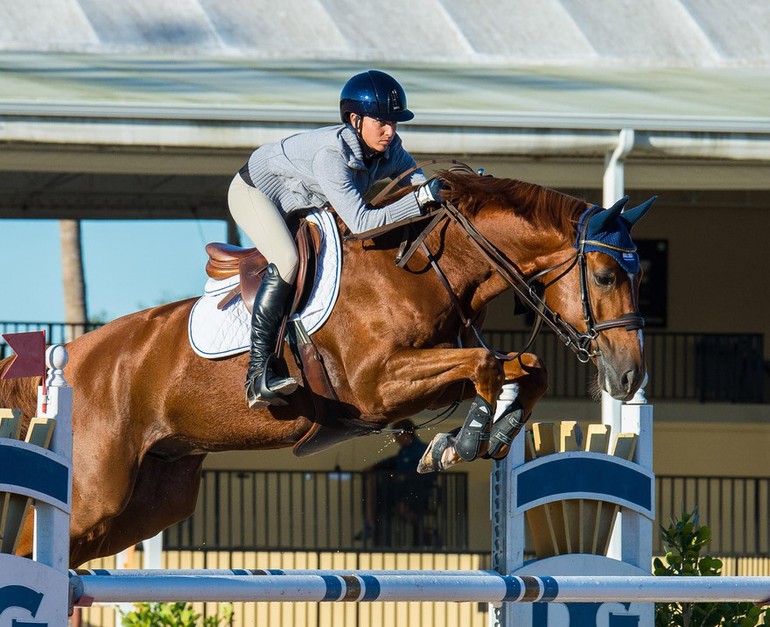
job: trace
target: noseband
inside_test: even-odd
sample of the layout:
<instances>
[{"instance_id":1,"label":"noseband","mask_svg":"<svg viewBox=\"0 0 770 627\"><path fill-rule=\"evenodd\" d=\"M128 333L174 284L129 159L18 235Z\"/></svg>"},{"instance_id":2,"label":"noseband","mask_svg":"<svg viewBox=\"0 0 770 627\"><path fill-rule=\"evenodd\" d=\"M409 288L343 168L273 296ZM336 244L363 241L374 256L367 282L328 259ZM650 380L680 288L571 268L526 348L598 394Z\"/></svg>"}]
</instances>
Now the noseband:
<instances>
[{"instance_id":1,"label":"noseband","mask_svg":"<svg viewBox=\"0 0 770 627\"><path fill-rule=\"evenodd\" d=\"M490 350L473 321L465 315L456 296L438 263L425 244L426 237L443 220L450 219L459 225L490 265L516 293L520 299L538 318L526 346L513 356L502 355L493 350L499 358L508 360L516 358L530 347L543 323L550 327L561 341L576 354L578 360L584 363L601 354L595 342L600 333L609 329L622 327L629 331L641 329L646 323L638 310L610 320L597 321L591 304L588 286L588 274L585 247L589 219L583 220L576 246L576 253L567 259L527 278L452 204L445 202L408 250L396 259L398 265L403 268L418 247L422 249L450 295L466 328L471 327L482 346ZM565 320L545 302L545 289L558 281L571 271L576 264L578 266L583 318L586 328L586 332L580 332ZM544 284L539 279L563 267L556 277ZM599 207L592 207L586 218L601 210Z\"/></svg>"}]
</instances>

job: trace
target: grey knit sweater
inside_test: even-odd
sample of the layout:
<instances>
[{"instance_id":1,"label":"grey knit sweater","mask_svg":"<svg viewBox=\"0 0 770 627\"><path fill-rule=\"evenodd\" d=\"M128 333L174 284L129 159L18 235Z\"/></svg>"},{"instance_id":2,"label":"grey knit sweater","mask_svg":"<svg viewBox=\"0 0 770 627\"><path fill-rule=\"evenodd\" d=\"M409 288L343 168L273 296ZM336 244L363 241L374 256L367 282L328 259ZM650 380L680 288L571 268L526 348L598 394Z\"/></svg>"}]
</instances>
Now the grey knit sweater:
<instances>
[{"instance_id":1,"label":"grey knit sweater","mask_svg":"<svg viewBox=\"0 0 770 627\"><path fill-rule=\"evenodd\" d=\"M373 208L364 202L363 195L379 180L396 176L416 165L413 157L403 148L400 137L396 135L385 153L366 166L362 149L354 129L350 125L340 124L293 135L279 142L264 145L253 152L248 161L249 174L255 186L268 196L285 215L297 209L320 207L328 202L354 234L420 214L415 193L410 193L392 204L379 208ZM425 176L419 169L400 181L401 186L425 182Z\"/></svg>"}]
</instances>

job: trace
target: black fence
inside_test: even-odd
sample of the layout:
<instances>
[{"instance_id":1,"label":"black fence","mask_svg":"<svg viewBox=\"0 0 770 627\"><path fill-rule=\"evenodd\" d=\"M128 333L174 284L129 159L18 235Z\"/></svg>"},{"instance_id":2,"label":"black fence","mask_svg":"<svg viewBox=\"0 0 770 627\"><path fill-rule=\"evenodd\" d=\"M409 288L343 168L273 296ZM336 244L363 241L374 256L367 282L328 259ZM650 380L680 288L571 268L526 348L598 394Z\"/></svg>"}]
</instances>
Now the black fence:
<instances>
[{"instance_id":1,"label":"black fence","mask_svg":"<svg viewBox=\"0 0 770 627\"><path fill-rule=\"evenodd\" d=\"M63 344L78 336L102 326L102 323L91 323L77 324L42 322L0 322L0 359L9 356L12 352L1 336L7 333L19 333L37 331L45 331L46 335L46 342L49 344Z\"/></svg>"},{"instance_id":2,"label":"black fence","mask_svg":"<svg viewBox=\"0 0 770 627\"><path fill-rule=\"evenodd\" d=\"M673 476L656 476L656 502L657 524L667 526L674 520L680 519L683 513L692 511L696 508L702 525L708 526L712 532L712 538L704 553L729 557L770 557L770 478L716 477ZM654 552L663 552L656 526Z\"/></svg>"},{"instance_id":3,"label":"black fence","mask_svg":"<svg viewBox=\"0 0 770 627\"><path fill-rule=\"evenodd\" d=\"M467 475L460 473L437 475L419 475L415 473L377 472L228 471L210 470L204 472L196 511L189 519L170 528L164 535L164 547L171 550L305 550L358 550L465 551L468 547L468 526Z\"/></svg>"},{"instance_id":4,"label":"black fence","mask_svg":"<svg viewBox=\"0 0 770 627\"><path fill-rule=\"evenodd\" d=\"M764 359L763 334L676 333L649 330L645 334L645 350L650 378L646 390L647 399L706 402L763 403L766 377ZM591 399L591 385L596 377L595 368L589 364L581 364L553 333L544 330L537 338L531 350L544 360L549 372L549 399ZM40 323L0 322L0 334L45 329L49 343L60 343L71 337L96 328L100 324L73 325L58 323ZM528 331L485 330L484 336L492 347L503 352L512 352L524 346L529 336ZM11 353L0 337L0 359Z\"/></svg>"},{"instance_id":5,"label":"black fence","mask_svg":"<svg viewBox=\"0 0 770 627\"><path fill-rule=\"evenodd\" d=\"M424 485L414 484L415 475L410 475L405 484L391 473L204 470L197 510L191 518L170 528L164 535L165 548L169 550L239 551L246 550L302 550L456 552L468 550L468 527L467 476L458 472L430 477ZM728 557L770 557L770 478L656 476L656 513L653 549L657 555L663 552L659 530L697 507L701 524L710 526L713 536L706 553Z\"/></svg>"},{"instance_id":6,"label":"black fence","mask_svg":"<svg viewBox=\"0 0 770 627\"><path fill-rule=\"evenodd\" d=\"M765 382L763 334L706 334L645 331L644 337L647 366L650 379L645 389L647 399L707 402L763 403ZM596 377L596 370L591 364L581 364L553 333L544 332L539 335L530 351L536 354L544 361L549 373L549 398L565 399L569 398L582 399L591 397L591 385ZM530 333L524 331L503 331L488 330L483 333L490 345L500 351L511 352L525 345Z\"/></svg>"}]
</instances>

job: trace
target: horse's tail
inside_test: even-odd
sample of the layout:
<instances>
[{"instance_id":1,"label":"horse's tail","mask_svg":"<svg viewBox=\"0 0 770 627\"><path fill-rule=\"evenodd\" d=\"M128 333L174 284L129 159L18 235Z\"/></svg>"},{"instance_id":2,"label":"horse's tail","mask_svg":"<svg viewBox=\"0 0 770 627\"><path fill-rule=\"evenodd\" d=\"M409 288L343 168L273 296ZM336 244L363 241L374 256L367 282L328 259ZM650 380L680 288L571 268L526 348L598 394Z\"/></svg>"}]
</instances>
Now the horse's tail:
<instances>
[{"instance_id":1,"label":"horse's tail","mask_svg":"<svg viewBox=\"0 0 770 627\"><path fill-rule=\"evenodd\" d=\"M8 379L0 379L0 408L7 408L20 409L23 413L25 417L25 422L36 413L37 405L37 387L40 383L39 377L32 377L30 378ZM7 370L13 358L13 356L0 360L0 377Z\"/></svg>"}]
</instances>

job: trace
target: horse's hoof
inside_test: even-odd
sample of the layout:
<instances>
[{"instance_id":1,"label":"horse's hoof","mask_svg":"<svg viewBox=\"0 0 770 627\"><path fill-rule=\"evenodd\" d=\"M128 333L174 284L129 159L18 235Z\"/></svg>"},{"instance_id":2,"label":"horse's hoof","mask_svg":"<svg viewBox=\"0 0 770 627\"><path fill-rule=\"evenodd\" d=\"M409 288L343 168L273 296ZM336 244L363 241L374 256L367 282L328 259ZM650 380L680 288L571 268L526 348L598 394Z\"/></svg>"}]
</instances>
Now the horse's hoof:
<instances>
[{"instance_id":1,"label":"horse's hoof","mask_svg":"<svg viewBox=\"0 0 770 627\"><path fill-rule=\"evenodd\" d=\"M438 472L444 469L442 462L443 454L449 445L449 434L442 433L436 435L430 443L419 462L417 468L418 474L425 474L433 472Z\"/></svg>"}]
</instances>

